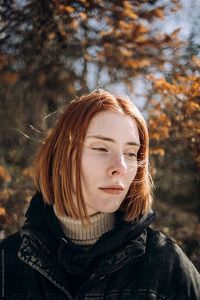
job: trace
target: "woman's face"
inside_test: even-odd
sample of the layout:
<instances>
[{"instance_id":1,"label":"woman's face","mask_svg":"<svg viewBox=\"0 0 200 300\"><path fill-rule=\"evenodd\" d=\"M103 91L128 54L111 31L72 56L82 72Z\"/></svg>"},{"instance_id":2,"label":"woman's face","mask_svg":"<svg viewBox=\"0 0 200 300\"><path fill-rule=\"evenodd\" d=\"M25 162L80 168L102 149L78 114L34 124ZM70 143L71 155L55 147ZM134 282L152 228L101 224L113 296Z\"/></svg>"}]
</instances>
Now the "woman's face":
<instances>
[{"instance_id":1,"label":"woman's face","mask_svg":"<svg viewBox=\"0 0 200 300\"><path fill-rule=\"evenodd\" d=\"M135 177L137 172L137 155L140 145L138 128L135 122L132 118L119 112L105 111L106 112L101 112L92 118L87 131L83 146L83 151L81 165L81 176L83 189L83 193L88 213L90 215L100 212L110 213L114 212L119 208L127 193L131 184Z\"/></svg>"}]
</instances>

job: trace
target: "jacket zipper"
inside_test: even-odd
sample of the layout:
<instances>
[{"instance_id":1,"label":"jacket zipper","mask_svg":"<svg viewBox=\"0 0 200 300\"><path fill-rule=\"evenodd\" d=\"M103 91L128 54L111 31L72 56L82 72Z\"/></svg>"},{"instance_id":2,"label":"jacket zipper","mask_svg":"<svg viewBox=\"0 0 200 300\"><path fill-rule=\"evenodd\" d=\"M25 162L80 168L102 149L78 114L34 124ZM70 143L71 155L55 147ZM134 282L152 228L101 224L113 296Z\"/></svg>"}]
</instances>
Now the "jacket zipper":
<instances>
[{"instance_id":1,"label":"jacket zipper","mask_svg":"<svg viewBox=\"0 0 200 300\"><path fill-rule=\"evenodd\" d=\"M27 264L36 270L46 278L53 284L57 287L63 292L64 292L66 296L67 294L68 300L74 300L70 293L61 285L54 280L49 276L44 273L41 268L34 264L30 261L27 261L26 258L25 258L21 255L19 255L19 258Z\"/></svg>"}]
</instances>

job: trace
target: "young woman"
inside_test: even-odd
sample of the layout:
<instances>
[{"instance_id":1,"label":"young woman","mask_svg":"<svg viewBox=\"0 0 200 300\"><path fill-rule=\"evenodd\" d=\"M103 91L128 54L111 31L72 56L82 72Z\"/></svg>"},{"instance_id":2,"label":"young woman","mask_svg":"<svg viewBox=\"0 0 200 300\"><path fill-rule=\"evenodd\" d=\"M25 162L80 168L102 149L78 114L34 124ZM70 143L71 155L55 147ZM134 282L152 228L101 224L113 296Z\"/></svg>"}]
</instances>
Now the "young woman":
<instances>
[{"instance_id":1,"label":"young woman","mask_svg":"<svg viewBox=\"0 0 200 300\"><path fill-rule=\"evenodd\" d=\"M140 112L127 98L120 97L100 89L76 99L70 103L40 149L35 162L35 184L37 190L26 213L26 220L20 231L3 240L1 244L2 280L2 299L69 299L101 299L174 300L200 300L200 276L191 262L175 242L148 226L156 219L151 207L152 203L152 183L148 167L149 140L146 124Z\"/></svg>"}]
</instances>

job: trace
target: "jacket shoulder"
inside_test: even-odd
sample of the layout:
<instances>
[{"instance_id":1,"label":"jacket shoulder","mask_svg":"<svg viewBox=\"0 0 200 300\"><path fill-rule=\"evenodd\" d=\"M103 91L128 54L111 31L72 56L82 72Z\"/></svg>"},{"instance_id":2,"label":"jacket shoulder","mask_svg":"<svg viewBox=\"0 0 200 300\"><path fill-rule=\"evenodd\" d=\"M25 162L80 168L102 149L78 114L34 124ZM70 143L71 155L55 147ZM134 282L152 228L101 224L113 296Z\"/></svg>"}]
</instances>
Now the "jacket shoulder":
<instances>
[{"instance_id":1,"label":"jacket shoulder","mask_svg":"<svg viewBox=\"0 0 200 300\"><path fill-rule=\"evenodd\" d=\"M159 231L154 229L150 227L148 229L148 238L147 243L148 241L149 246L157 248L158 251L165 251L169 248L167 247L173 247L177 245L178 246L172 239Z\"/></svg>"},{"instance_id":2,"label":"jacket shoulder","mask_svg":"<svg viewBox=\"0 0 200 300\"><path fill-rule=\"evenodd\" d=\"M20 246L22 241L21 239L20 232L18 231L14 233L5 238L0 241L0 249L2 249L14 252L18 250Z\"/></svg>"},{"instance_id":3,"label":"jacket shoulder","mask_svg":"<svg viewBox=\"0 0 200 300\"><path fill-rule=\"evenodd\" d=\"M200 275L192 262L177 243L173 240L160 232L150 228L148 229L147 252L147 258L154 269L154 271L157 270L159 274L161 268L163 271L161 277L166 287L168 281L169 283L168 287L173 286L173 282L176 282L176 290L178 291L182 289L188 297L187 299L200 299Z\"/></svg>"},{"instance_id":4,"label":"jacket shoulder","mask_svg":"<svg viewBox=\"0 0 200 300\"><path fill-rule=\"evenodd\" d=\"M148 251L162 255L166 259L164 260L169 261L172 263L188 263L188 262L192 264L188 257L187 256L176 242L176 241L169 237L159 231L156 230L149 227L148 230L148 236L147 247Z\"/></svg>"},{"instance_id":5,"label":"jacket shoulder","mask_svg":"<svg viewBox=\"0 0 200 300\"><path fill-rule=\"evenodd\" d=\"M148 241L147 245L150 251L150 249L152 249L157 252L162 253L166 255L167 253L169 258L173 256L174 256L174 260L176 258L184 257L185 259L187 256L183 251L180 246L176 243L176 241L162 233L161 232L156 230L149 227L148 230Z\"/></svg>"}]
</instances>

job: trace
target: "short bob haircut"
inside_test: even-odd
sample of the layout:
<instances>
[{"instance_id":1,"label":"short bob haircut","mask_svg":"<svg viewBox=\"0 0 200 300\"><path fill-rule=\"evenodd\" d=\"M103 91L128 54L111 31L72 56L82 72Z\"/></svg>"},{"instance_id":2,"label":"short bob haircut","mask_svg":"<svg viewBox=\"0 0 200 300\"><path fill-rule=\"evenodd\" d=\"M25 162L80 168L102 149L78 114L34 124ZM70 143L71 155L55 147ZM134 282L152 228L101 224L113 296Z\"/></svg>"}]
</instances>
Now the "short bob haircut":
<instances>
[{"instance_id":1,"label":"short bob haircut","mask_svg":"<svg viewBox=\"0 0 200 300\"><path fill-rule=\"evenodd\" d=\"M130 187L128 192L119 209L124 212L124 219L127 221L132 221L140 217L141 214L148 213L151 208L152 202L152 187L153 183L149 171L149 138L146 123L140 112L127 96L121 96L112 94L102 89L98 89L88 94L71 101L37 154L34 167L34 182L38 191L42 192L44 202L50 205L54 204L57 212L62 216L67 215L76 219L81 219L84 226L90 225L89 217L87 213L86 207L83 195L81 180L81 163L83 143L89 123L94 116L100 112L108 110L122 113L131 117L136 123L138 127L141 147L140 145L137 157L138 168L137 173ZM77 207L72 200L72 194L74 190L77 198Z\"/></svg>"}]
</instances>

